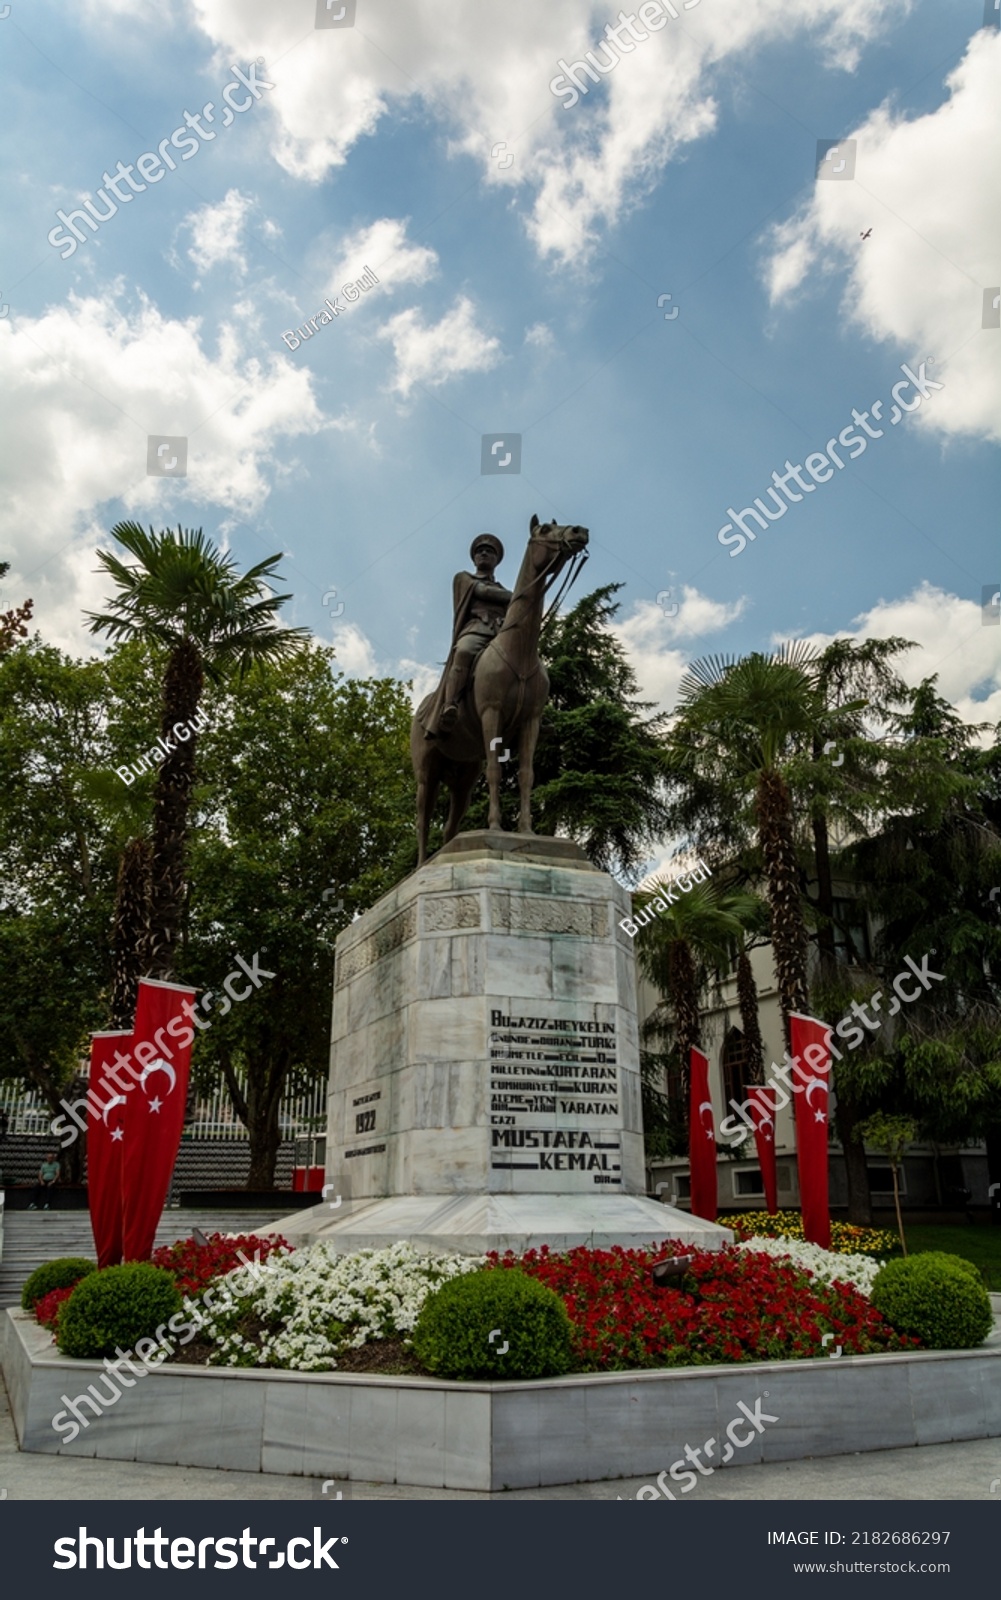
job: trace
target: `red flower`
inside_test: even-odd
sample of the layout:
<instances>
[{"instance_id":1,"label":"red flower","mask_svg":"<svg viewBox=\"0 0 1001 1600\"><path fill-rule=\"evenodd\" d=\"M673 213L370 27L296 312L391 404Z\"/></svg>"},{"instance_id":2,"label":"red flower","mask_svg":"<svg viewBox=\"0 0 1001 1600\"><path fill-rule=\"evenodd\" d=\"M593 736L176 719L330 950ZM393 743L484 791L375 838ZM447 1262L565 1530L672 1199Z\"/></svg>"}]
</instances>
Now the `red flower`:
<instances>
[{"instance_id":1,"label":"red flower","mask_svg":"<svg viewBox=\"0 0 1001 1600\"><path fill-rule=\"evenodd\" d=\"M672 1240L646 1250L591 1250L581 1247L558 1256L545 1247L516 1258L512 1252L487 1257L490 1268L519 1268L553 1288L564 1300L574 1331L578 1359L583 1370L621 1370L638 1367L819 1357L823 1352L822 1335L831 1331L851 1354L912 1347L912 1341L897 1337L861 1293L844 1284L828 1285L812 1278L790 1261L728 1248L718 1251L695 1251ZM654 1288L650 1271L653 1260L676 1254L692 1254L691 1268L673 1288Z\"/></svg>"},{"instance_id":2,"label":"red flower","mask_svg":"<svg viewBox=\"0 0 1001 1600\"><path fill-rule=\"evenodd\" d=\"M56 1288L36 1302L34 1309L34 1314L38 1324L56 1332L59 1311L62 1305L73 1292L74 1285L69 1287Z\"/></svg>"},{"instance_id":3,"label":"red flower","mask_svg":"<svg viewBox=\"0 0 1001 1600\"><path fill-rule=\"evenodd\" d=\"M199 1245L191 1238L155 1250L151 1258L153 1264L171 1272L180 1294L199 1296L214 1279L249 1263L265 1263L269 1255L277 1249L287 1250L291 1247L282 1236L266 1237L245 1234L228 1239L218 1232L210 1235L205 1245Z\"/></svg>"}]
</instances>

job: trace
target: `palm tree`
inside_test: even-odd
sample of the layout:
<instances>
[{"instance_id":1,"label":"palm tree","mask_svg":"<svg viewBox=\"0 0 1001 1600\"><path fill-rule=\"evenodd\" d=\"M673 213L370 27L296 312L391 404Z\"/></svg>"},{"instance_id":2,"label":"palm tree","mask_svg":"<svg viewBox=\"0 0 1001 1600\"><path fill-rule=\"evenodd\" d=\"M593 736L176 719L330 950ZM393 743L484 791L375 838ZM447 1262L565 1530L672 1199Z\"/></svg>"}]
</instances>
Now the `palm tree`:
<instances>
[{"instance_id":1,"label":"palm tree","mask_svg":"<svg viewBox=\"0 0 1001 1600\"><path fill-rule=\"evenodd\" d=\"M885 784L879 781L879 769L885 766L885 747L877 735L894 721L892 707L906 697L906 687L891 665L893 658L914 645L900 636L868 640L860 643L851 638L834 639L817 659L817 685L826 705L827 721L814 731L811 755L817 765L825 762L825 747L834 739L842 756L849 737L862 741L850 749L854 795L847 797L843 791L835 804L814 785L811 812L817 882L817 941L822 976L828 980L834 977L836 964L833 876L830 849L830 815L833 808L841 825L857 838L866 832L865 821L871 818L873 807L885 802ZM863 704L870 735L868 739L860 708Z\"/></svg>"},{"instance_id":2,"label":"palm tree","mask_svg":"<svg viewBox=\"0 0 1001 1600\"><path fill-rule=\"evenodd\" d=\"M129 787L109 771L81 772L79 780L83 794L106 818L119 859L111 927L112 981L108 1004L111 1029L129 1029L133 1024L139 982L147 963L152 853L149 836L148 816L153 779L146 773Z\"/></svg>"},{"instance_id":3,"label":"palm tree","mask_svg":"<svg viewBox=\"0 0 1001 1600\"><path fill-rule=\"evenodd\" d=\"M234 563L197 529L146 533L137 522L119 522L111 533L135 560L130 565L113 553L98 551L99 560L119 590L105 613L88 613L92 633L106 633L113 642L137 638L167 650L162 690L160 739L168 749L157 774L154 791L147 966L149 976L170 979L186 889L185 869L188 820L194 784L197 730L184 741L173 730L191 726L199 707L205 676L220 678L229 670L244 674L256 660L278 658L294 653L308 636L308 630L282 628L275 617L288 596L273 593L278 553L240 575Z\"/></svg>"},{"instance_id":4,"label":"palm tree","mask_svg":"<svg viewBox=\"0 0 1001 1600\"><path fill-rule=\"evenodd\" d=\"M737 1005L741 1020L741 1030L746 1050L744 1077L747 1084L763 1084L765 1080L764 1066L765 1062L764 1048L760 1025L758 994L749 951L761 942L761 935L766 934L768 919L767 907L756 897L748 897L753 899L756 909L753 916L742 918L743 926L736 942L736 966L735 970Z\"/></svg>"},{"instance_id":5,"label":"palm tree","mask_svg":"<svg viewBox=\"0 0 1001 1600\"><path fill-rule=\"evenodd\" d=\"M669 735L669 762L677 783L684 785L692 778L697 786L719 775L724 786L751 803L770 907L770 933L787 1045L790 1013L807 1010L809 936L803 909L792 796L783 768L784 760L823 724L824 702L816 681L814 652L795 644L769 657L757 652L739 660L713 658L693 664L679 686L680 711Z\"/></svg>"},{"instance_id":6,"label":"palm tree","mask_svg":"<svg viewBox=\"0 0 1001 1600\"><path fill-rule=\"evenodd\" d=\"M687 1090L691 1047L701 1048L700 1003L713 972L728 968L735 942L743 940L745 928L752 923L761 905L755 896L744 891L723 888L714 883L696 884L663 911L656 910L657 886L634 898L634 915L637 921L648 909L652 915L637 935L637 958L642 972L660 993L662 1004L652 1019L651 1032L663 1034L671 1027L680 1064L683 1106L687 1107Z\"/></svg>"}]
</instances>

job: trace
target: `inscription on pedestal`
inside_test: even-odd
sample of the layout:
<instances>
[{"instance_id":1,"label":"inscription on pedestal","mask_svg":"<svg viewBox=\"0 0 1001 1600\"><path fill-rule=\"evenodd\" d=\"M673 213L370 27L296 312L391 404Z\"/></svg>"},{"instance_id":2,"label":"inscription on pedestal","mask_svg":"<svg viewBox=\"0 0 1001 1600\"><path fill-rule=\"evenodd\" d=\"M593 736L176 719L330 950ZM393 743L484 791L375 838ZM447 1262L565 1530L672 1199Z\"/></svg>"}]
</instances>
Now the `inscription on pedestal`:
<instances>
[{"instance_id":1,"label":"inscription on pedestal","mask_svg":"<svg viewBox=\"0 0 1001 1600\"><path fill-rule=\"evenodd\" d=\"M351 1088L345 1095L342 1143L343 1160L351 1160L385 1154L387 1147L385 1140L388 1110L384 1085L371 1080Z\"/></svg>"},{"instance_id":2,"label":"inscription on pedestal","mask_svg":"<svg viewBox=\"0 0 1001 1600\"><path fill-rule=\"evenodd\" d=\"M491 1169L529 1174L583 1174L593 1185L621 1187L621 1124L616 1023L539 1013L510 1014L491 1006L489 1014Z\"/></svg>"}]
</instances>

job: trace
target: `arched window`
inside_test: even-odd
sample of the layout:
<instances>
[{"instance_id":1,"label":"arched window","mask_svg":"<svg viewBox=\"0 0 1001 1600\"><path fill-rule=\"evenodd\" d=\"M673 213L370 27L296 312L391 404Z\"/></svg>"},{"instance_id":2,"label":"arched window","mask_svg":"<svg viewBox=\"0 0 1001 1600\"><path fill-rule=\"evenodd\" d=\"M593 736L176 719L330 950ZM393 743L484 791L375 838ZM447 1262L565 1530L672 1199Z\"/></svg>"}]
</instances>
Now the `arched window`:
<instances>
[{"instance_id":1,"label":"arched window","mask_svg":"<svg viewBox=\"0 0 1001 1600\"><path fill-rule=\"evenodd\" d=\"M729 1108L731 1100L741 1103L747 1098L749 1051L745 1037L740 1029L734 1026L729 1029L725 1037L721 1058L725 1107Z\"/></svg>"}]
</instances>

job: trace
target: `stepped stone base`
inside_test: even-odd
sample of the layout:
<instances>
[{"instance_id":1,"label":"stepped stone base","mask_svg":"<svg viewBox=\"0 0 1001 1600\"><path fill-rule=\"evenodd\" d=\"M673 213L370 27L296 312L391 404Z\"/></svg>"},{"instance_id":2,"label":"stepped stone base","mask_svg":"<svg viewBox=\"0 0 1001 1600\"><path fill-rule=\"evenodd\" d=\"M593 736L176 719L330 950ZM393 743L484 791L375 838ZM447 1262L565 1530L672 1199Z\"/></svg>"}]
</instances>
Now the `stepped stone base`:
<instances>
[{"instance_id":1,"label":"stepped stone base","mask_svg":"<svg viewBox=\"0 0 1001 1600\"><path fill-rule=\"evenodd\" d=\"M729 1231L650 1200L645 1191L635 953L621 926L631 899L570 840L478 830L459 836L346 928L337 939L323 1204L275 1225L292 1240L324 1239L342 1253L406 1241L423 1250L471 1254L542 1247L643 1247L669 1238L714 1249L730 1240Z\"/></svg>"},{"instance_id":2,"label":"stepped stone base","mask_svg":"<svg viewBox=\"0 0 1001 1600\"><path fill-rule=\"evenodd\" d=\"M396 1197L343 1203L335 1208L330 1201L275 1223L270 1231L281 1233L293 1244L320 1241L330 1243L340 1254L366 1248L383 1248L404 1239L415 1248L440 1253L481 1254L496 1250L521 1252L546 1245L556 1252L580 1246L643 1248L670 1239L704 1249L715 1249L733 1239L728 1230L643 1196L620 1194L576 1195L517 1194Z\"/></svg>"}]
</instances>

